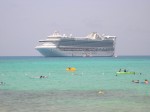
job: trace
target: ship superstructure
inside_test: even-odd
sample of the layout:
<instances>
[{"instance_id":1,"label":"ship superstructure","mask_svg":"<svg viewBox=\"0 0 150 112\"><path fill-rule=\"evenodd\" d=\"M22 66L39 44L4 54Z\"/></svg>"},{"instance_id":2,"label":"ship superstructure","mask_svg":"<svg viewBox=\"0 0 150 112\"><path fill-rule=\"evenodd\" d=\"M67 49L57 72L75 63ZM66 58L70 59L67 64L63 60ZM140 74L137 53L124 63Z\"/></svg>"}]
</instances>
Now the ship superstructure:
<instances>
[{"instance_id":1,"label":"ship superstructure","mask_svg":"<svg viewBox=\"0 0 150 112\"><path fill-rule=\"evenodd\" d=\"M35 47L41 54L47 57L52 56L114 56L115 52L115 50L116 36L112 36L100 35L96 32L92 32L92 33L85 37L73 37L72 35L68 36L64 35L66 34L61 35L57 32L54 32L52 35L48 36L46 40L40 40L38 41L42 44L40 45Z\"/></svg>"}]
</instances>

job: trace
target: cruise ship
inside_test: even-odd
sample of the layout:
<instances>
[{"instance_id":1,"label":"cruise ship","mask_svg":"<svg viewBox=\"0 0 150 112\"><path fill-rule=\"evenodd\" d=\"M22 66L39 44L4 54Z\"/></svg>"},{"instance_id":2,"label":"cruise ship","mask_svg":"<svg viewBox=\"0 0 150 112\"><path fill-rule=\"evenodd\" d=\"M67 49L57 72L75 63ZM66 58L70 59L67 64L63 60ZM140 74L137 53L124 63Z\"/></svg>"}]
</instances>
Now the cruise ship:
<instances>
[{"instance_id":1,"label":"cruise ship","mask_svg":"<svg viewBox=\"0 0 150 112\"><path fill-rule=\"evenodd\" d=\"M42 55L46 57L65 56L84 56L82 57L89 56L99 56L97 57L104 56L114 56L115 54L115 48L116 40L116 36L100 35L96 32L92 32L92 33L84 37L73 37L71 33L69 36L64 35L66 34L60 35L59 32L54 32L53 34L47 37L47 39L41 40L39 40L40 45L36 46L35 49L39 51Z\"/></svg>"}]
</instances>

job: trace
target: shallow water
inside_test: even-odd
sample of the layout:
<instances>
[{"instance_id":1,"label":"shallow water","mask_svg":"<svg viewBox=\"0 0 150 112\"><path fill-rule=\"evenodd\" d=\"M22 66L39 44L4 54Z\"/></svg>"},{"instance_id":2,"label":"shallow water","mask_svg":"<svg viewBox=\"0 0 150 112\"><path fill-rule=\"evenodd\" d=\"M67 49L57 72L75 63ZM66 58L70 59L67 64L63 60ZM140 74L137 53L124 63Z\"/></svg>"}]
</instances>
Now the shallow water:
<instances>
[{"instance_id":1,"label":"shallow water","mask_svg":"<svg viewBox=\"0 0 150 112\"><path fill-rule=\"evenodd\" d=\"M0 82L4 82L0 86L0 112L33 112L31 111L40 112L73 112L77 111L82 112L84 111L89 112L127 112L131 111L133 112L150 111L150 85L142 83L133 83L130 81L135 80L139 80L142 82L146 79L150 80L150 71L149 67L150 63L150 57L116 57L118 58L110 57L100 57L102 58L94 57L86 58L78 57L74 58L66 57L47 58L41 57L0 57ZM126 69L130 71L134 71L137 73L134 75L120 75L116 76L116 72L121 68ZM75 72L67 72L66 69L68 67L76 67L77 71ZM43 76L47 76L47 78L40 78L41 74ZM100 90L104 92L104 94L99 93Z\"/></svg>"},{"instance_id":2,"label":"shallow water","mask_svg":"<svg viewBox=\"0 0 150 112\"><path fill-rule=\"evenodd\" d=\"M150 96L148 95L141 95L141 94L134 91L120 91L122 90L110 91L112 90L105 91L105 94L99 94L98 91L64 91L66 90L59 91L55 90L57 91L41 91L43 92L36 91L32 92L26 91L1 91L0 94L1 98L0 99L1 102L0 109L1 112L5 111L10 112L27 112L31 111L42 112L60 112L64 111L65 112L70 112L68 111L74 112L78 111L80 112L84 111L89 112L112 112L116 111L121 112L128 112L126 111L136 112L149 111L150 107L149 108L150 102L149 100Z\"/></svg>"}]
</instances>

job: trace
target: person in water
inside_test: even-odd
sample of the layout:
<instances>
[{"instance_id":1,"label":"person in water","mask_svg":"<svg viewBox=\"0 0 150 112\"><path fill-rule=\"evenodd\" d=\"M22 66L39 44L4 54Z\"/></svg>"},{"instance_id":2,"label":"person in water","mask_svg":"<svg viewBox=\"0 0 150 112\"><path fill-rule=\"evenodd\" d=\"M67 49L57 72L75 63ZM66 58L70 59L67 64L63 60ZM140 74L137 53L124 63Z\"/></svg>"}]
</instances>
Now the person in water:
<instances>
[{"instance_id":1,"label":"person in water","mask_svg":"<svg viewBox=\"0 0 150 112\"><path fill-rule=\"evenodd\" d=\"M47 78L47 76L40 76L40 78Z\"/></svg>"},{"instance_id":2,"label":"person in water","mask_svg":"<svg viewBox=\"0 0 150 112\"><path fill-rule=\"evenodd\" d=\"M122 71L122 69L119 69L119 72L123 72ZM128 71L126 70L125 68L123 71L126 72Z\"/></svg>"},{"instance_id":3,"label":"person in water","mask_svg":"<svg viewBox=\"0 0 150 112\"><path fill-rule=\"evenodd\" d=\"M68 67L69 70L71 70L71 67Z\"/></svg>"},{"instance_id":4,"label":"person in water","mask_svg":"<svg viewBox=\"0 0 150 112\"><path fill-rule=\"evenodd\" d=\"M119 69L119 73L120 72L123 70Z\"/></svg>"},{"instance_id":5,"label":"person in water","mask_svg":"<svg viewBox=\"0 0 150 112\"><path fill-rule=\"evenodd\" d=\"M0 85L4 85L5 83L4 82L0 82Z\"/></svg>"},{"instance_id":6,"label":"person in water","mask_svg":"<svg viewBox=\"0 0 150 112\"><path fill-rule=\"evenodd\" d=\"M103 94L105 93L101 90L97 93L102 94Z\"/></svg>"},{"instance_id":7,"label":"person in water","mask_svg":"<svg viewBox=\"0 0 150 112\"><path fill-rule=\"evenodd\" d=\"M124 72L127 72L126 68L125 70L124 68Z\"/></svg>"},{"instance_id":8,"label":"person in water","mask_svg":"<svg viewBox=\"0 0 150 112\"><path fill-rule=\"evenodd\" d=\"M148 84L149 82L146 78L144 82L146 84Z\"/></svg>"},{"instance_id":9,"label":"person in water","mask_svg":"<svg viewBox=\"0 0 150 112\"><path fill-rule=\"evenodd\" d=\"M132 80L132 82L137 83L139 83L139 80Z\"/></svg>"}]
</instances>

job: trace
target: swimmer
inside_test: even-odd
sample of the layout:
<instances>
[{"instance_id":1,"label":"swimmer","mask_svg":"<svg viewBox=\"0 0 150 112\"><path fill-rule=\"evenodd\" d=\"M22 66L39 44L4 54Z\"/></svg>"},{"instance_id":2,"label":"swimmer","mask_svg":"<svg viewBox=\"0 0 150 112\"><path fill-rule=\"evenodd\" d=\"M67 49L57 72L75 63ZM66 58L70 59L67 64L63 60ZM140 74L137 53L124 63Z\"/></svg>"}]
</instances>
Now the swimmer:
<instances>
[{"instance_id":1,"label":"swimmer","mask_svg":"<svg viewBox=\"0 0 150 112\"><path fill-rule=\"evenodd\" d=\"M0 85L4 85L5 83L4 82L0 82Z\"/></svg>"},{"instance_id":2,"label":"swimmer","mask_svg":"<svg viewBox=\"0 0 150 112\"><path fill-rule=\"evenodd\" d=\"M149 82L146 78L144 82L146 84L148 84Z\"/></svg>"},{"instance_id":3,"label":"swimmer","mask_svg":"<svg viewBox=\"0 0 150 112\"><path fill-rule=\"evenodd\" d=\"M122 71L120 67L119 72L121 72Z\"/></svg>"},{"instance_id":4,"label":"swimmer","mask_svg":"<svg viewBox=\"0 0 150 112\"><path fill-rule=\"evenodd\" d=\"M40 76L40 78L47 78L47 76Z\"/></svg>"},{"instance_id":5,"label":"swimmer","mask_svg":"<svg viewBox=\"0 0 150 112\"><path fill-rule=\"evenodd\" d=\"M105 93L101 90L97 93L102 94L103 94Z\"/></svg>"},{"instance_id":6,"label":"swimmer","mask_svg":"<svg viewBox=\"0 0 150 112\"><path fill-rule=\"evenodd\" d=\"M124 72L127 72L126 68L125 70L124 68Z\"/></svg>"},{"instance_id":7,"label":"swimmer","mask_svg":"<svg viewBox=\"0 0 150 112\"><path fill-rule=\"evenodd\" d=\"M40 78L43 78L43 76L40 76Z\"/></svg>"},{"instance_id":8,"label":"swimmer","mask_svg":"<svg viewBox=\"0 0 150 112\"><path fill-rule=\"evenodd\" d=\"M137 83L139 83L139 80L132 80L132 82Z\"/></svg>"}]
</instances>

